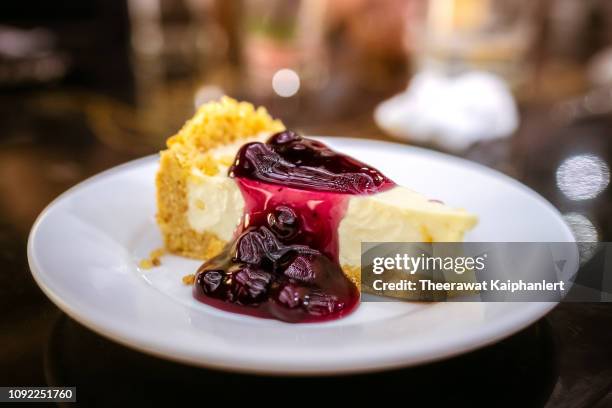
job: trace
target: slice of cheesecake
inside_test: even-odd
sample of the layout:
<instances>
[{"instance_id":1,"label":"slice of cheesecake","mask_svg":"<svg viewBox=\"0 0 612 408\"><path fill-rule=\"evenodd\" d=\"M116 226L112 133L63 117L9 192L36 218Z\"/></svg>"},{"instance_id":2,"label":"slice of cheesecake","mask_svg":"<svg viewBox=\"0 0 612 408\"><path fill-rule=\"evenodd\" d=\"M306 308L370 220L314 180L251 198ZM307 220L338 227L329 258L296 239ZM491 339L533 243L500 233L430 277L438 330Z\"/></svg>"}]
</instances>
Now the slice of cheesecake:
<instances>
[{"instance_id":1,"label":"slice of cheesecake","mask_svg":"<svg viewBox=\"0 0 612 408\"><path fill-rule=\"evenodd\" d=\"M251 104L224 97L220 102L204 104L179 133L168 140L166 150L162 151L157 180L158 221L167 251L199 259L210 259L218 255L233 238L245 212L245 198L235 179L228 176L228 171L235 162L237 152L246 143L256 141L264 142L271 135L284 129L283 123L271 118L264 108L255 109ZM350 195L337 228L338 261L347 277L355 283L359 283L361 242L446 242L463 240L464 233L477 223L476 217L461 209L455 209L427 198L405 187L393 185L383 191L372 194Z\"/></svg>"},{"instance_id":2,"label":"slice of cheesecake","mask_svg":"<svg viewBox=\"0 0 612 408\"><path fill-rule=\"evenodd\" d=\"M227 171L239 147L249 139L263 139L274 132L285 129L280 121L272 119L264 108L255 109L250 103L241 102L225 97L221 101L204 104L178 133L167 140L167 149L160 153L160 166L156 177L157 197L157 221L163 236L165 248L172 253L198 259L208 259L218 254L230 239L243 212L243 201L234 181L227 176Z\"/></svg>"}]
</instances>

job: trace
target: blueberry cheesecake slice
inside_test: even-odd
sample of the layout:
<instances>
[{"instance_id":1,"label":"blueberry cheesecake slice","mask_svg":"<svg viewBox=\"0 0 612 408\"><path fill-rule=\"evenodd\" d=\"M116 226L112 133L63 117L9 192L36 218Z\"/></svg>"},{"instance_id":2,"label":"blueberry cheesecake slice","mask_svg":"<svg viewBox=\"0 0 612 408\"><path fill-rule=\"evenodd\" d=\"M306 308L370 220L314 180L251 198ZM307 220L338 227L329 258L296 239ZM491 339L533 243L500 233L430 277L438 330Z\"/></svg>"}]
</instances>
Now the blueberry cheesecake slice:
<instances>
[{"instance_id":1,"label":"blueberry cheesecake slice","mask_svg":"<svg viewBox=\"0 0 612 408\"><path fill-rule=\"evenodd\" d=\"M310 322L330 320L349 314L359 303L360 260L361 242L442 242L461 241L465 233L477 223L476 217L463 210L451 208L395 183L376 169L330 148L323 143L303 137L285 128L281 122L270 117L266 110L227 98L202 106L191 120L167 142L167 149L161 152L160 167L157 176L157 218L167 251L205 261L195 274L193 294L200 301L228 311L290 322Z\"/></svg>"}]
</instances>

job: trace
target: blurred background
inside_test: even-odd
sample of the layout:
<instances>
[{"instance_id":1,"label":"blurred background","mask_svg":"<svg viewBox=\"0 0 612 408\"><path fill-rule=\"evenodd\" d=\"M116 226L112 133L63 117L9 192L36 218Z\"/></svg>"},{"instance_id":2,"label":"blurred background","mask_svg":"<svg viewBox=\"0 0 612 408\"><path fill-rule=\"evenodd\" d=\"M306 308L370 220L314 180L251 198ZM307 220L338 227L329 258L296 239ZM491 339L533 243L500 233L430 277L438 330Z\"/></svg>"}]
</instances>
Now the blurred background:
<instances>
[{"instance_id":1,"label":"blurred background","mask_svg":"<svg viewBox=\"0 0 612 408\"><path fill-rule=\"evenodd\" d=\"M611 216L598 211L596 198L606 190L609 179L610 146L606 133L612 106L612 3L604 0L237 0L68 0L49 2L3 1L0 8L0 213L23 237L36 215L51 198L80 179L119 162L158 151L200 104L225 94L264 105L290 127L311 134L394 139L450 152L497 168L526 182L560 207L591 238L609 234Z\"/></svg>"},{"instance_id":2,"label":"blurred background","mask_svg":"<svg viewBox=\"0 0 612 408\"><path fill-rule=\"evenodd\" d=\"M42 342L60 315L35 286L28 271L25 253L26 236L37 215L52 199L77 182L104 169L163 149L165 139L176 132L199 105L225 94L264 105L289 127L313 135L345 136L391 140L435 149L485 164L521 180L555 204L582 242L612 239L612 203L609 185L612 155L612 2L605 0L58 0L44 2L3 0L0 4L0 261L5 270L0 275L0 360L25 382L41 379L39 371L18 369L39 364ZM566 363L572 370L563 390L584 386L579 380L584 377L601 398L612 385L609 329L605 350L591 343L589 361L605 362L607 376L594 378L604 370L583 365L584 354ZM552 315L562 331L586 322L593 327L610 327L610 308L561 305ZM601 331L590 337L580 337L579 342L601 342ZM577 391L574 398L588 397Z\"/></svg>"}]
</instances>

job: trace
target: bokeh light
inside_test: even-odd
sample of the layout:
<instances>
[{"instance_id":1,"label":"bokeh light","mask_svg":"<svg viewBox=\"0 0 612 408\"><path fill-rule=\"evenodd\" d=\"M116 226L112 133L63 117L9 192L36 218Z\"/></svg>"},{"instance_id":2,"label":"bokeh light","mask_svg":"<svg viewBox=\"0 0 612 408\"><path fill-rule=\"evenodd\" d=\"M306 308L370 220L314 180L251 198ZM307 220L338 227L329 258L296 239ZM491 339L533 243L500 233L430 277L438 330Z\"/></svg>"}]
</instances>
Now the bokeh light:
<instances>
[{"instance_id":1,"label":"bokeh light","mask_svg":"<svg viewBox=\"0 0 612 408\"><path fill-rule=\"evenodd\" d=\"M596 251L597 248L599 236L597 229L590 219L582 214L574 212L570 212L562 215L565 221L571 229L578 244L580 263L583 264L590 260Z\"/></svg>"},{"instance_id":2,"label":"bokeh light","mask_svg":"<svg viewBox=\"0 0 612 408\"><path fill-rule=\"evenodd\" d=\"M608 186L610 179L610 173L608 165L598 156L591 154L584 154L568 158L561 163L556 172L556 182L559 189L571 200L585 200L594 198L598 195Z\"/></svg>"},{"instance_id":3,"label":"bokeh light","mask_svg":"<svg viewBox=\"0 0 612 408\"><path fill-rule=\"evenodd\" d=\"M272 81L272 86L275 93L282 97L290 97L294 95L299 91L300 85L300 79L297 73L290 69L281 69L274 74Z\"/></svg>"}]
</instances>

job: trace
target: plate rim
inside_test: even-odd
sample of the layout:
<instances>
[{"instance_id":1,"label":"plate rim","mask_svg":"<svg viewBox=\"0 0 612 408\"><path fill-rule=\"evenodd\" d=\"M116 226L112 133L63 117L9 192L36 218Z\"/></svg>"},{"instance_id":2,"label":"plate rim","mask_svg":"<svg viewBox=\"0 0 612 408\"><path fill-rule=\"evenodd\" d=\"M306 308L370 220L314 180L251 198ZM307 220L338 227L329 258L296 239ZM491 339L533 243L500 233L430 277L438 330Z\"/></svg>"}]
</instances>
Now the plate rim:
<instances>
[{"instance_id":1,"label":"plate rim","mask_svg":"<svg viewBox=\"0 0 612 408\"><path fill-rule=\"evenodd\" d=\"M266 366L256 366L245 364L211 362L200 359L191 359L185 354L177 354L152 343L145 344L141 341L135 341L129 336L99 325L65 301L44 282L34 251L34 241L39 227L55 205L76 191L94 183L98 180L112 175L159 159L159 153L138 158L115 166L93 175L72 186L52 200L40 213L33 224L28 237L27 246L27 255L30 271L36 283L43 292L60 310L79 323L91 330L126 347L163 359L200 367L218 369L234 372L280 376L336 375L375 372L404 367L410 367L438 361L456 356L488 346L512 335L540 319L556 306L559 302L523 302L529 304L528 318L523 317L527 310L515 317L511 315L493 330L490 325L486 326L492 334L480 330L481 335L476 338L466 338L450 347L442 347L434 348L416 357L404 358L379 363L370 361L366 363L362 361L359 365L349 365L332 369L328 368L319 369L311 367L298 370L288 370L270 363ZM330 143L337 141L364 145L373 144L412 150L419 154L425 154L456 163L501 179L520 189L542 204L558 218L562 220L562 215L556 207L537 192L519 181L497 170L473 161L422 147L380 140L344 137L309 136ZM566 230L575 242L570 227L564 222Z\"/></svg>"}]
</instances>

